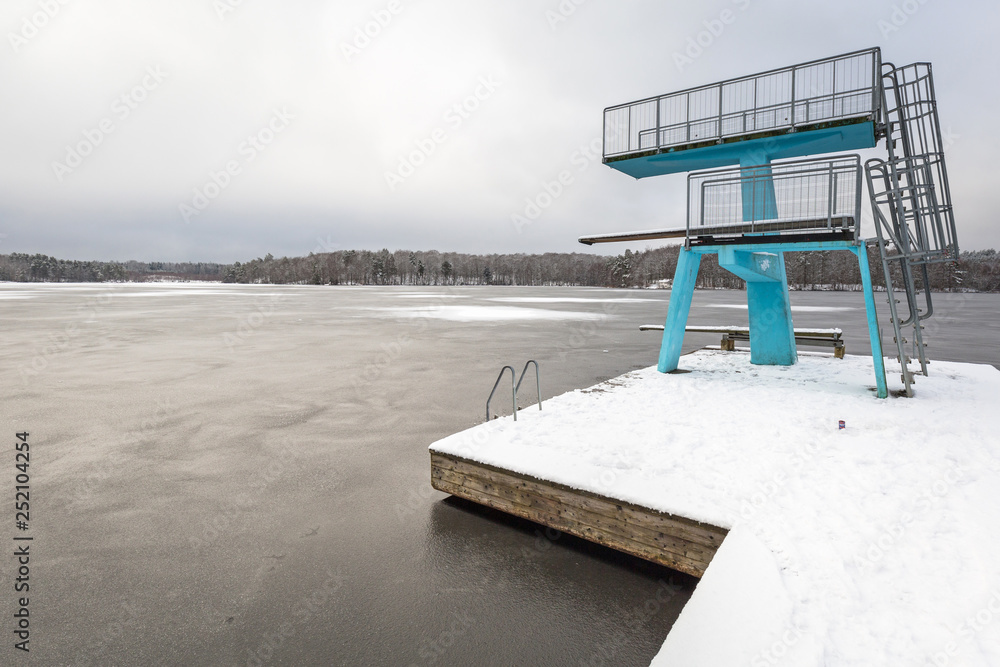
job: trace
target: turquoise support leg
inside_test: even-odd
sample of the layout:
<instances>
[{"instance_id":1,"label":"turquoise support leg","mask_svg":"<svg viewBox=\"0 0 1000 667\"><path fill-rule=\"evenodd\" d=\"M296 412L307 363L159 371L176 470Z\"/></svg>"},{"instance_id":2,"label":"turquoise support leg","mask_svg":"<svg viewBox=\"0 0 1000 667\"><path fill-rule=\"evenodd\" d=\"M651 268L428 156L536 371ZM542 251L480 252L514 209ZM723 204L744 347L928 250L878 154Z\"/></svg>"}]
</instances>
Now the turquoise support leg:
<instances>
[{"instance_id":1,"label":"turquoise support leg","mask_svg":"<svg viewBox=\"0 0 1000 667\"><path fill-rule=\"evenodd\" d=\"M879 398L886 398L888 394L883 352L882 351L877 315L866 248L863 244L862 246L851 249L858 258L860 272L865 300L871 347L877 386L877 394Z\"/></svg>"},{"instance_id":2,"label":"turquoise support leg","mask_svg":"<svg viewBox=\"0 0 1000 667\"><path fill-rule=\"evenodd\" d=\"M763 365L794 365L797 361L797 357L783 252L751 252L739 250L732 246L724 246L718 250L719 266L746 280L750 329L751 363Z\"/></svg>"},{"instance_id":3,"label":"turquoise support leg","mask_svg":"<svg viewBox=\"0 0 1000 667\"><path fill-rule=\"evenodd\" d=\"M750 332L751 363L765 365L794 365L797 359L783 252L769 253L719 252L720 265L747 281L747 290ZM771 177L770 156L765 150L748 150L740 157L741 175L742 215L744 221L760 221L778 218L778 214L773 181Z\"/></svg>"},{"instance_id":4,"label":"turquoise support leg","mask_svg":"<svg viewBox=\"0 0 1000 667\"><path fill-rule=\"evenodd\" d=\"M748 282L747 286L751 352L751 363L762 365L780 365L789 366L797 363L797 357L788 291L787 281L783 279L780 283L758 282ZM783 267L783 255L779 253Z\"/></svg>"},{"instance_id":5,"label":"turquoise support leg","mask_svg":"<svg viewBox=\"0 0 1000 667\"><path fill-rule=\"evenodd\" d=\"M679 254L673 282L658 364L658 371L665 373L677 370L686 325L693 297L693 293L702 255L682 247Z\"/></svg>"}]
</instances>

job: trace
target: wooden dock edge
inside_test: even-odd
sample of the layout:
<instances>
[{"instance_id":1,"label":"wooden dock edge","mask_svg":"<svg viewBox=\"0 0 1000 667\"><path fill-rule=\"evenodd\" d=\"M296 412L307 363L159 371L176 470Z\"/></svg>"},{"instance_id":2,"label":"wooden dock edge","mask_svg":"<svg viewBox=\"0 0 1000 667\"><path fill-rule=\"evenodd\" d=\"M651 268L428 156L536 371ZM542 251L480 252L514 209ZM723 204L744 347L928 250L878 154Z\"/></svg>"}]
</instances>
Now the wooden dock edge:
<instances>
[{"instance_id":1,"label":"wooden dock edge","mask_svg":"<svg viewBox=\"0 0 1000 667\"><path fill-rule=\"evenodd\" d=\"M475 502L700 578L727 534L728 530L545 480L452 455L431 451L431 482L435 489Z\"/></svg>"}]
</instances>

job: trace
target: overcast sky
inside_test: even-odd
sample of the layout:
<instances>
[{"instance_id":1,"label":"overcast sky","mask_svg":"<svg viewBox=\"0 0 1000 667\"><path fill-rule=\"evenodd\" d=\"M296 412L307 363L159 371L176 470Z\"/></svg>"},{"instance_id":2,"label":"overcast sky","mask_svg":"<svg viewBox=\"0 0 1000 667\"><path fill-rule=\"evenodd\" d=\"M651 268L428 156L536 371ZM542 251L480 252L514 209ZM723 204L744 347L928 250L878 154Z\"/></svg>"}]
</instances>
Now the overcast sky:
<instances>
[{"instance_id":1,"label":"overcast sky","mask_svg":"<svg viewBox=\"0 0 1000 667\"><path fill-rule=\"evenodd\" d=\"M0 48L0 252L39 252L67 258L226 261L352 248L496 252L589 251L575 241L579 235L684 224L684 174L637 180L603 166L588 146L600 143L603 107L749 73L879 45L887 62L932 61L942 124L951 139L947 156L961 248L1000 248L996 211L1000 48L1000 10L995 2L861 0L830 2L739 0L688 2L585 0L509 0L486 3L454 0L287 1L245 0L5 0L0 11L5 43ZM564 170L571 175L562 191L528 226L511 221ZM711 27L716 33L696 56L678 66L692 39ZM625 246L613 245L591 251L621 253ZM719 30L718 19L726 9L731 20Z\"/></svg>"}]
</instances>

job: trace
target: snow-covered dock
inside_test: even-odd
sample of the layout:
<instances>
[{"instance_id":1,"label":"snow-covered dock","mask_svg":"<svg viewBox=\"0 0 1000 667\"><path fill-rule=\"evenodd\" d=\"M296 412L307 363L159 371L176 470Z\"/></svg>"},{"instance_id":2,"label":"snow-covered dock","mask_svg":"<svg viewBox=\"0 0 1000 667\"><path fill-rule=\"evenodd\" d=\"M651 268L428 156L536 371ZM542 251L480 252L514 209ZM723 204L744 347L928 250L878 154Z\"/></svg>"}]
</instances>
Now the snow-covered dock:
<instances>
[{"instance_id":1,"label":"snow-covered dock","mask_svg":"<svg viewBox=\"0 0 1000 667\"><path fill-rule=\"evenodd\" d=\"M915 398L875 398L870 358L851 356L841 359L800 353L799 363L790 367L750 365L749 354L703 350L682 358L681 373L664 375L651 367L546 401L544 411L522 410L517 423L506 417L445 438L430 447L436 461L459 460L511 476L551 483L568 493L619 501L688 522L717 527L726 538L711 559L693 596L664 643L654 665L1000 665L1000 540L996 528L1000 505L1000 437L995 402L1000 393L1000 372L989 366L934 361L930 377L920 377ZM555 505L547 505L534 520L565 520ZM900 377L887 360L889 378ZM451 477L450 493L462 479Z\"/></svg>"}]
</instances>

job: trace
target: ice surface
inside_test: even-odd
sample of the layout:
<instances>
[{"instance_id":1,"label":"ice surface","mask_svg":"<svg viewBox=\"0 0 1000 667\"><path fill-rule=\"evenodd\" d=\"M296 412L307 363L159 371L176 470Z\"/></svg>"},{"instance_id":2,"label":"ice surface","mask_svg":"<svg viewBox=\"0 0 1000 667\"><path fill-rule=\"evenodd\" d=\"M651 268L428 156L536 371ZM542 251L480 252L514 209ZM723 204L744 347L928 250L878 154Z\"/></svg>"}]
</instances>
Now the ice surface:
<instances>
[{"instance_id":1,"label":"ice surface","mask_svg":"<svg viewBox=\"0 0 1000 667\"><path fill-rule=\"evenodd\" d=\"M462 295L445 293L427 292L409 292L387 293L384 292L380 294L387 294L399 298L422 298L445 299L456 299L467 298L468 295Z\"/></svg>"},{"instance_id":2,"label":"ice surface","mask_svg":"<svg viewBox=\"0 0 1000 667\"><path fill-rule=\"evenodd\" d=\"M512 303L627 303L650 302L663 302L659 299L628 297L603 298L559 297L497 297L489 299L490 301Z\"/></svg>"},{"instance_id":3,"label":"ice surface","mask_svg":"<svg viewBox=\"0 0 1000 667\"><path fill-rule=\"evenodd\" d=\"M390 316L403 317L419 317L464 322L476 322L526 320L590 320L605 319L609 316L599 313L594 313L508 306L480 306L476 305L460 306L443 305L427 307L416 306L410 307L366 308L364 310L381 312Z\"/></svg>"}]
</instances>

